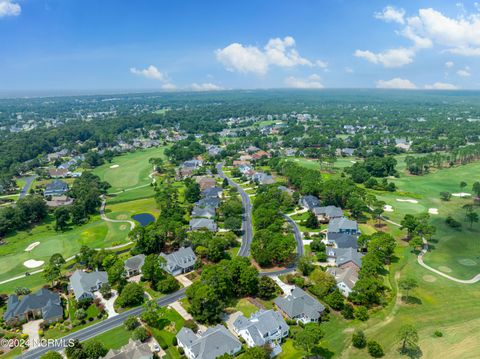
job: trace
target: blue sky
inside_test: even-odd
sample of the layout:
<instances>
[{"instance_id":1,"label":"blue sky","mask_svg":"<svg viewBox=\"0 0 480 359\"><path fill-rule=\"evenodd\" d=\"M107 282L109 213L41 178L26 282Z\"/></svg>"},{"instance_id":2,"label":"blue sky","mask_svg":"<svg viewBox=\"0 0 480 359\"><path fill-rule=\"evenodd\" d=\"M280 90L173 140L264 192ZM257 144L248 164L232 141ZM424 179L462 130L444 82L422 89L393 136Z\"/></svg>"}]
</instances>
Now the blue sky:
<instances>
[{"instance_id":1,"label":"blue sky","mask_svg":"<svg viewBox=\"0 0 480 359\"><path fill-rule=\"evenodd\" d=\"M139 0L132 1L114 0L0 0L0 91L28 90L97 89L213 90L218 89L295 87L301 88L378 87L391 88L480 89L480 6L473 2L437 1L411 1L269 0L215 1L173 0L169 1Z\"/></svg>"}]
</instances>

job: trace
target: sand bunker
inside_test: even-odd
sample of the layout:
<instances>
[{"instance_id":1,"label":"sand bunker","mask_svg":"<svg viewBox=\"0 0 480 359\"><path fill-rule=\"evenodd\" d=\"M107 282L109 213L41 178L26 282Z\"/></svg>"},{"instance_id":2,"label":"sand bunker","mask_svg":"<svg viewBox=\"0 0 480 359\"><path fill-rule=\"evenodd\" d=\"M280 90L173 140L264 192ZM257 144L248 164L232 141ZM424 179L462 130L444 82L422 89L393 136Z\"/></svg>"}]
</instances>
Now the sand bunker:
<instances>
[{"instance_id":1,"label":"sand bunker","mask_svg":"<svg viewBox=\"0 0 480 359\"><path fill-rule=\"evenodd\" d=\"M460 193L452 193L452 196L457 197L468 197L472 195L469 193L462 192Z\"/></svg>"},{"instance_id":2,"label":"sand bunker","mask_svg":"<svg viewBox=\"0 0 480 359\"><path fill-rule=\"evenodd\" d=\"M352 160L350 162L354 164L357 162Z\"/></svg>"},{"instance_id":3,"label":"sand bunker","mask_svg":"<svg viewBox=\"0 0 480 359\"><path fill-rule=\"evenodd\" d=\"M451 273L452 271L452 269L446 266L439 266L438 269L443 272L447 273Z\"/></svg>"},{"instance_id":4,"label":"sand bunker","mask_svg":"<svg viewBox=\"0 0 480 359\"><path fill-rule=\"evenodd\" d=\"M478 263L477 262L471 259L466 258L458 260L459 263L466 266L474 266Z\"/></svg>"},{"instance_id":5,"label":"sand bunker","mask_svg":"<svg viewBox=\"0 0 480 359\"><path fill-rule=\"evenodd\" d=\"M436 277L435 277L431 275L425 275L422 277L424 281L429 282L435 282L437 280Z\"/></svg>"},{"instance_id":6,"label":"sand bunker","mask_svg":"<svg viewBox=\"0 0 480 359\"><path fill-rule=\"evenodd\" d=\"M112 165L109 167L112 169L117 168L120 166L117 164Z\"/></svg>"},{"instance_id":7,"label":"sand bunker","mask_svg":"<svg viewBox=\"0 0 480 359\"><path fill-rule=\"evenodd\" d=\"M128 216L124 214L119 214L121 215L117 215L116 218L116 219L120 220L124 220L128 218Z\"/></svg>"},{"instance_id":8,"label":"sand bunker","mask_svg":"<svg viewBox=\"0 0 480 359\"><path fill-rule=\"evenodd\" d=\"M394 211L392 206L390 205L385 205L383 208L385 212L392 212Z\"/></svg>"},{"instance_id":9,"label":"sand bunker","mask_svg":"<svg viewBox=\"0 0 480 359\"><path fill-rule=\"evenodd\" d=\"M428 211L429 214L432 214L437 215L438 213L438 209L436 208L429 208Z\"/></svg>"},{"instance_id":10,"label":"sand bunker","mask_svg":"<svg viewBox=\"0 0 480 359\"><path fill-rule=\"evenodd\" d=\"M401 202L406 202L416 204L418 203L418 201L413 199L396 199L396 201Z\"/></svg>"},{"instance_id":11,"label":"sand bunker","mask_svg":"<svg viewBox=\"0 0 480 359\"><path fill-rule=\"evenodd\" d=\"M122 231L126 230L127 226L123 224L124 225L122 225L118 228Z\"/></svg>"},{"instance_id":12,"label":"sand bunker","mask_svg":"<svg viewBox=\"0 0 480 359\"><path fill-rule=\"evenodd\" d=\"M37 246L41 243L39 242L33 242L35 243L31 243L25 250L26 252L30 252L31 251Z\"/></svg>"},{"instance_id":13,"label":"sand bunker","mask_svg":"<svg viewBox=\"0 0 480 359\"><path fill-rule=\"evenodd\" d=\"M28 260L23 263L25 267L30 268L36 268L42 266L44 263L44 261L39 261L31 259L32 260Z\"/></svg>"}]
</instances>

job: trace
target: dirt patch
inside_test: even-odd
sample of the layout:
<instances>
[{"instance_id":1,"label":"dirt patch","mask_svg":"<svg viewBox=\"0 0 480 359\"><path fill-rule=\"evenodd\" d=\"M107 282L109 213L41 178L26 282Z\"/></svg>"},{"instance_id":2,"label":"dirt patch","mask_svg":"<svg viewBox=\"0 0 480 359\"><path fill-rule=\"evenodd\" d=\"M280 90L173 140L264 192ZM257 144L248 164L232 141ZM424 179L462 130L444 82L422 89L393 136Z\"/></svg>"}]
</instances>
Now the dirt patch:
<instances>
[{"instance_id":1,"label":"dirt patch","mask_svg":"<svg viewBox=\"0 0 480 359\"><path fill-rule=\"evenodd\" d=\"M446 266L439 266L438 269L443 272L447 273L451 273L452 271L452 269Z\"/></svg>"},{"instance_id":2,"label":"dirt patch","mask_svg":"<svg viewBox=\"0 0 480 359\"><path fill-rule=\"evenodd\" d=\"M424 281L433 283L434 282L438 279L432 275L424 275L422 278Z\"/></svg>"},{"instance_id":3,"label":"dirt patch","mask_svg":"<svg viewBox=\"0 0 480 359\"><path fill-rule=\"evenodd\" d=\"M39 242L33 242L35 243L31 243L25 250L26 252L30 252L41 243Z\"/></svg>"},{"instance_id":4,"label":"dirt patch","mask_svg":"<svg viewBox=\"0 0 480 359\"><path fill-rule=\"evenodd\" d=\"M474 266L478 263L477 262L471 259L466 258L458 260L459 263L465 266Z\"/></svg>"}]
</instances>

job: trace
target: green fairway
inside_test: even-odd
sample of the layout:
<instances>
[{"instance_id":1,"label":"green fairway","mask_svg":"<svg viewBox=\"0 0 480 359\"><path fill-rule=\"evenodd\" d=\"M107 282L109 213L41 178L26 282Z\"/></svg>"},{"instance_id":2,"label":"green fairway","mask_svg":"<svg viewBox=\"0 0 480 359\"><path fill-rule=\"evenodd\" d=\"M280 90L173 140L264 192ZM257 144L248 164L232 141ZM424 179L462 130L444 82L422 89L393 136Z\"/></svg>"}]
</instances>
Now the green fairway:
<instances>
[{"instance_id":1,"label":"green fairway","mask_svg":"<svg viewBox=\"0 0 480 359\"><path fill-rule=\"evenodd\" d=\"M441 201L439 193L445 191L452 193L466 192L470 194L473 182L480 179L480 162L442 170L422 176L412 176L403 174L397 179L392 180L400 190L394 193L376 192L377 197L393 207L393 212L384 212L385 216L399 223L406 213L417 214L426 212L431 208L437 208L439 215L431 214L431 221L438 231L431 242L431 252L426 255L425 262L435 268L462 279L470 278L480 272L480 224L476 223L470 229L470 224L465 221L465 213L462 206L473 202L471 198L452 197L450 201ZM445 218L449 215L463 224L461 230L455 230L445 224ZM465 189L461 189L459 185L460 181L466 181L468 185ZM419 201L418 203L400 202L396 199Z\"/></svg>"},{"instance_id":2,"label":"green fairway","mask_svg":"<svg viewBox=\"0 0 480 359\"><path fill-rule=\"evenodd\" d=\"M94 169L93 173L97 175L103 180L109 182L112 187L109 189L109 193L114 193L133 188L149 184L151 180L148 175L152 172L152 166L149 162L149 159L155 157L160 157L165 158L164 151L165 147L160 147L143 150L138 150L116 157L114 157L111 163L106 163Z\"/></svg>"},{"instance_id":3,"label":"green fairway","mask_svg":"<svg viewBox=\"0 0 480 359\"><path fill-rule=\"evenodd\" d=\"M32 271L41 267L30 269L24 266L24 262L31 259L39 261L47 261L53 253L60 253L66 258L75 255L83 244L93 248L100 248L118 245L126 242L129 229L128 225L121 223L112 223L101 220L99 216L93 216L86 225L80 226L64 232L57 232L53 229L54 225L53 221L42 224L35 227L29 231L20 231L13 235L7 236L5 239L6 244L0 245L0 256L2 256L0 263L0 281L11 277L20 275L28 271ZM31 252L24 251L31 243L40 242Z\"/></svg>"},{"instance_id":4,"label":"green fairway","mask_svg":"<svg viewBox=\"0 0 480 359\"><path fill-rule=\"evenodd\" d=\"M158 208L157 210L155 199L152 197L149 198L136 200L125 202L111 204L107 204L106 213L107 217L113 219L130 219L133 215L141 213L149 213L157 217L159 213Z\"/></svg>"}]
</instances>

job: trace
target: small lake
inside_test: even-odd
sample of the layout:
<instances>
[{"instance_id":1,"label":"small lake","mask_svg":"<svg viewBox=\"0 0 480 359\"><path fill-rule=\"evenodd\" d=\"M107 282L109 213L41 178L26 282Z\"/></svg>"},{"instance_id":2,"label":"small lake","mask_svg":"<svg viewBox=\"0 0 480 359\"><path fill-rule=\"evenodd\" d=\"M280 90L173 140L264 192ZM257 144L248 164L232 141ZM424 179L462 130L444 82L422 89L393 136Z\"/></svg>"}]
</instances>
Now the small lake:
<instances>
[{"instance_id":1,"label":"small lake","mask_svg":"<svg viewBox=\"0 0 480 359\"><path fill-rule=\"evenodd\" d=\"M141 213L133 216L132 217L135 221L139 222L142 227L146 226L151 223L155 222L155 218L152 214L148 213Z\"/></svg>"}]
</instances>

